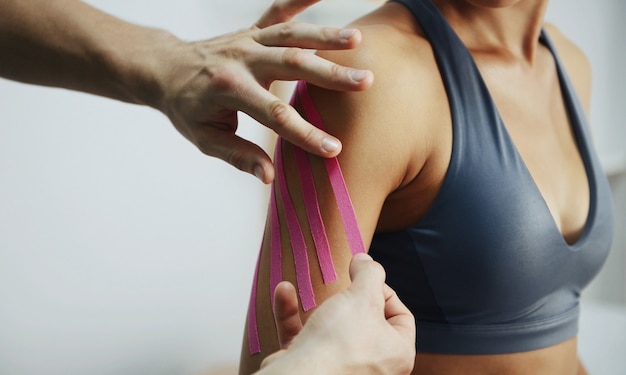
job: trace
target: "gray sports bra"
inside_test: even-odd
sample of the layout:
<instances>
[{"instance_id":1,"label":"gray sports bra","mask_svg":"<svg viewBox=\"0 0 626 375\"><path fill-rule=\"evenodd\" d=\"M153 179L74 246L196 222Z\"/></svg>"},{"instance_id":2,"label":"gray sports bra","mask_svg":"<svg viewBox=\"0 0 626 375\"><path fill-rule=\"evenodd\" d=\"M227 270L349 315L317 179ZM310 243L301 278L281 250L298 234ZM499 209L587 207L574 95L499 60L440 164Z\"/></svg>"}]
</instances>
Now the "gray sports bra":
<instances>
[{"instance_id":1,"label":"gray sports bra","mask_svg":"<svg viewBox=\"0 0 626 375\"><path fill-rule=\"evenodd\" d=\"M417 322L417 350L423 352L459 354L493 354L526 351L550 346L577 335L580 292L598 272L606 258L612 238L612 206L609 187L592 146L584 113L571 84L548 36L542 32L540 41L554 54L564 99L575 138L586 169L590 191L590 207L583 234L572 246L566 243L556 225L545 202L510 137L470 53L432 2L428 0L392 0L403 4L414 14L432 45L448 96L453 125L453 145L451 159L443 185L432 206L424 217L408 229L396 232L375 234L369 253L387 269L387 280L414 314Z\"/></svg>"}]
</instances>

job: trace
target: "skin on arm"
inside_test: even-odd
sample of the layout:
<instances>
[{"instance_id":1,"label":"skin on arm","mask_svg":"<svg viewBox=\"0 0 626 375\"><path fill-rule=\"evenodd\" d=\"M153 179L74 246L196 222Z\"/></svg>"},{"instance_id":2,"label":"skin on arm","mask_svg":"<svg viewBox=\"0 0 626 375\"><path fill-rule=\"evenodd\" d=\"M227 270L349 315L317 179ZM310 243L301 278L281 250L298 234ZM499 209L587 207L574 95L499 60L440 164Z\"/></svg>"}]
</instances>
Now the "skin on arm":
<instances>
[{"instance_id":1,"label":"skin on arm","mask_svg":"<svg viewBox=\"0 0 626 375\"><path fill-rule=\"evenodd\" d=\"M185 42L165 31L129 23L100 11L79 0L5 0L0 3L0 50L4 51L0 64L0 76L17 81L81 91L132 103L147 105L159 110L169 118L178 131L206 154L220 158L240 169L256 175L265 183L272 182L274 171L270 159L260 147L236 136L238 110L243 111L291 141L318 155L330 157L340 153L341 145L337 139L313 127L300 117L295 110L267 90L272 81L303 79L323 87L341 90L364 90L372 83L372 73L338 66L306 52L300 48L329 49L353 48L361 41L358 30L343 30L296 23L284 23L317 0L277 0L252 28L200 42Z\"/></svg>"},{"instance_id":2,"label":"skin on arm","mask_svg":"<svg viewBox=\"0 0 626 375\"><path fill-rule=\"evenodd\" d=\"M397 84L396 75L411 71L415 67L405 61L392 58L382 58L384 49L391 44L393 49L405 49L405 41L394 28L386 26L358 26L364 35L362 46L350 52L320 53L324 57L341 64L348 63L356 67L366 67L374 72L377 78L370 90L357 93L339 93L308 85L315 105L328 131L337 135L345 147L338 158L356 214L366 250L376 229L387 198L414 178L427 156L427 137L415 137L420 130L409 119L417 113L404 110L406 103L396 100L410 87ZM298 219L303 228L313 289L317 305L349 286L348 264L352 256L334 195L330 186L323 159L311 155L307 156L314 176L320 209L338 277L336 281L324 285L311 235L298 175L293 146L283 141L283 164L290 197L293 201ZM250 356L248 331L244 336L240 374L249 374L257 370L265 357L280 348L274 326L270 299L269 274L272 267L270 258L271 226L267 224L260 260L257 295L255 303L261 353ZM274 186L274 192L278 199L282 257L281 267L284 279L297 285L291 239L288 230L280 189ZM312 311L300 311L301 319L306 322ZM301 110L302 106L298 98L294 106ZM410 82L423 78L415 75ZM420 95L413 95L412 99L420 100ZM424 144L417 148L415 142ZM417 141L407 141L407 137ZM279 169L277 179L281 178Z\"/></svg>"}]
</instances>

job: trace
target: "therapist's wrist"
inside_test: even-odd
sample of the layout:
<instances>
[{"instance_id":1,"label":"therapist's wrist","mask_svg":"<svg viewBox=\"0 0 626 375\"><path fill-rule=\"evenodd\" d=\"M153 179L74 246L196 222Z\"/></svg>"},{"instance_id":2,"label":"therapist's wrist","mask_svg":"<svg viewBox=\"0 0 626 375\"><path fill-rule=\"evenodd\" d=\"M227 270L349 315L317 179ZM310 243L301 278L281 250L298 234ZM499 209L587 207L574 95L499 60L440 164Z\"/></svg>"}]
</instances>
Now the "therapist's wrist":
<instances>
[{"instance_id":1,"label":"therapist's wrist","mask_svg":"<svg viewBox=\"0 0 626 375\"><path fill-rule=\"evenodd\" d=\"M174 83L173 79L181 59L185 58L184 54L188 49L185 43L166 30L146 27L129 24L124 24L125 29L125 39L120 37L118 43L111 43L101 51L99 51L99 57L108 72L115 93L114 98L133 103L145 105L158 109L162 106L168 91Z\"/></svg>"},{"instance_id":2,"label":"therapist's wrist","mask_svg":"<svg viewBox=\"0 0 626 375\"><path fill-rule=\"evenodd\" d=\"M350 352L338 347L332 342L321 342L312 340L305 346L301 346L296 349L291 349L287 350L276 360L256 374L257 375L280 375L284 374L317 375L353 374L364 375L384 375L389 374L389 369L383 368L383 364L364 357L358 353Z\"/></svg>"},{"instance_id":3,"label":"therapist's wrist","mask_svg":"<svg viewBox=\"0 0 626 375\"><path fill-rule=\"evenodd\" d=\"M317 375L350 374L352 373L367 374L353 370L351 365L341 359L341 352L336 350L331 350L330 347L314 340L304 346L281 351L278 358L271 360L269 365L263 367L256 375L280 375L284 374Z\"/></svg>"}]
</instances>

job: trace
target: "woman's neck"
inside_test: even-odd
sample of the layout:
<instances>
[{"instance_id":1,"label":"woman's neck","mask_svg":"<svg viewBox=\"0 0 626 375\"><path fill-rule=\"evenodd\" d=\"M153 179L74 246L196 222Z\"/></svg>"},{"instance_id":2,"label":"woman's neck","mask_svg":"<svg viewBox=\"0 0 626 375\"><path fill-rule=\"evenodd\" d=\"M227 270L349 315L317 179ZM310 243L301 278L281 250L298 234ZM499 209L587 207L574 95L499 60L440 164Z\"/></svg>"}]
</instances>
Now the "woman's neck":
<instances>
[{"instance_id":1,"label":"woman's neck","mask_svg":"<svg viewBox=\"0 0 626 375\"><path fill-rule=\"evenodd\" d=\"M548 4L548 0L521 0L515 4L509 6L497 8L477 5L482 0L432 0L436 5L467 47L474 52L494 54L509 58L526 61L531 65L534 61L538 45L538 40L543 24L544 15Z\"/></svg>"}]
</instances>

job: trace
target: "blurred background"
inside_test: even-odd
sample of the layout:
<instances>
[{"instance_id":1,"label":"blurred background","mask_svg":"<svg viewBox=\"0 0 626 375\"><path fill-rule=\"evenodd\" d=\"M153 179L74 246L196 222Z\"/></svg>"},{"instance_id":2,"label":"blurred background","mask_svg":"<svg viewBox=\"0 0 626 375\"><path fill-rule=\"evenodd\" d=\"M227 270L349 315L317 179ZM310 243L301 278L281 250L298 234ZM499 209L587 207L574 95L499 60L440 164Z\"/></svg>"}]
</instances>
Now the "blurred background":
<instances>
[{"instance_id":1,"label":"blurred background","mask_svg":"<svg viewBox=\"0 0 626 375\"><path fill-rule=\"evenodd\" d=\"M236 171L222 162L204 156L174 130L165 117L153 110L78 93L0 80L0 375L133 375L137 374L168 375L227 373L238 360L250 286L263 227L268 189L251 176ZM592 120L596 145L613 188L617 219L613 251L601 274L584 295L580 342L581 356L593 374L626 374L623 350L626 345L626 215L626 73L625 2L620 0L552 0L547 17L586 52L593 66L594 80ZM203 39L250 26L271 1L217 0L89 0L97 7L132 22L167 29L185 40ZM377 6L381 1L355 0L324 0L306 13L300 20L339 26ZM241 115L241 135L271 148L272 136Z\"/></svg>"}]
</instances>

